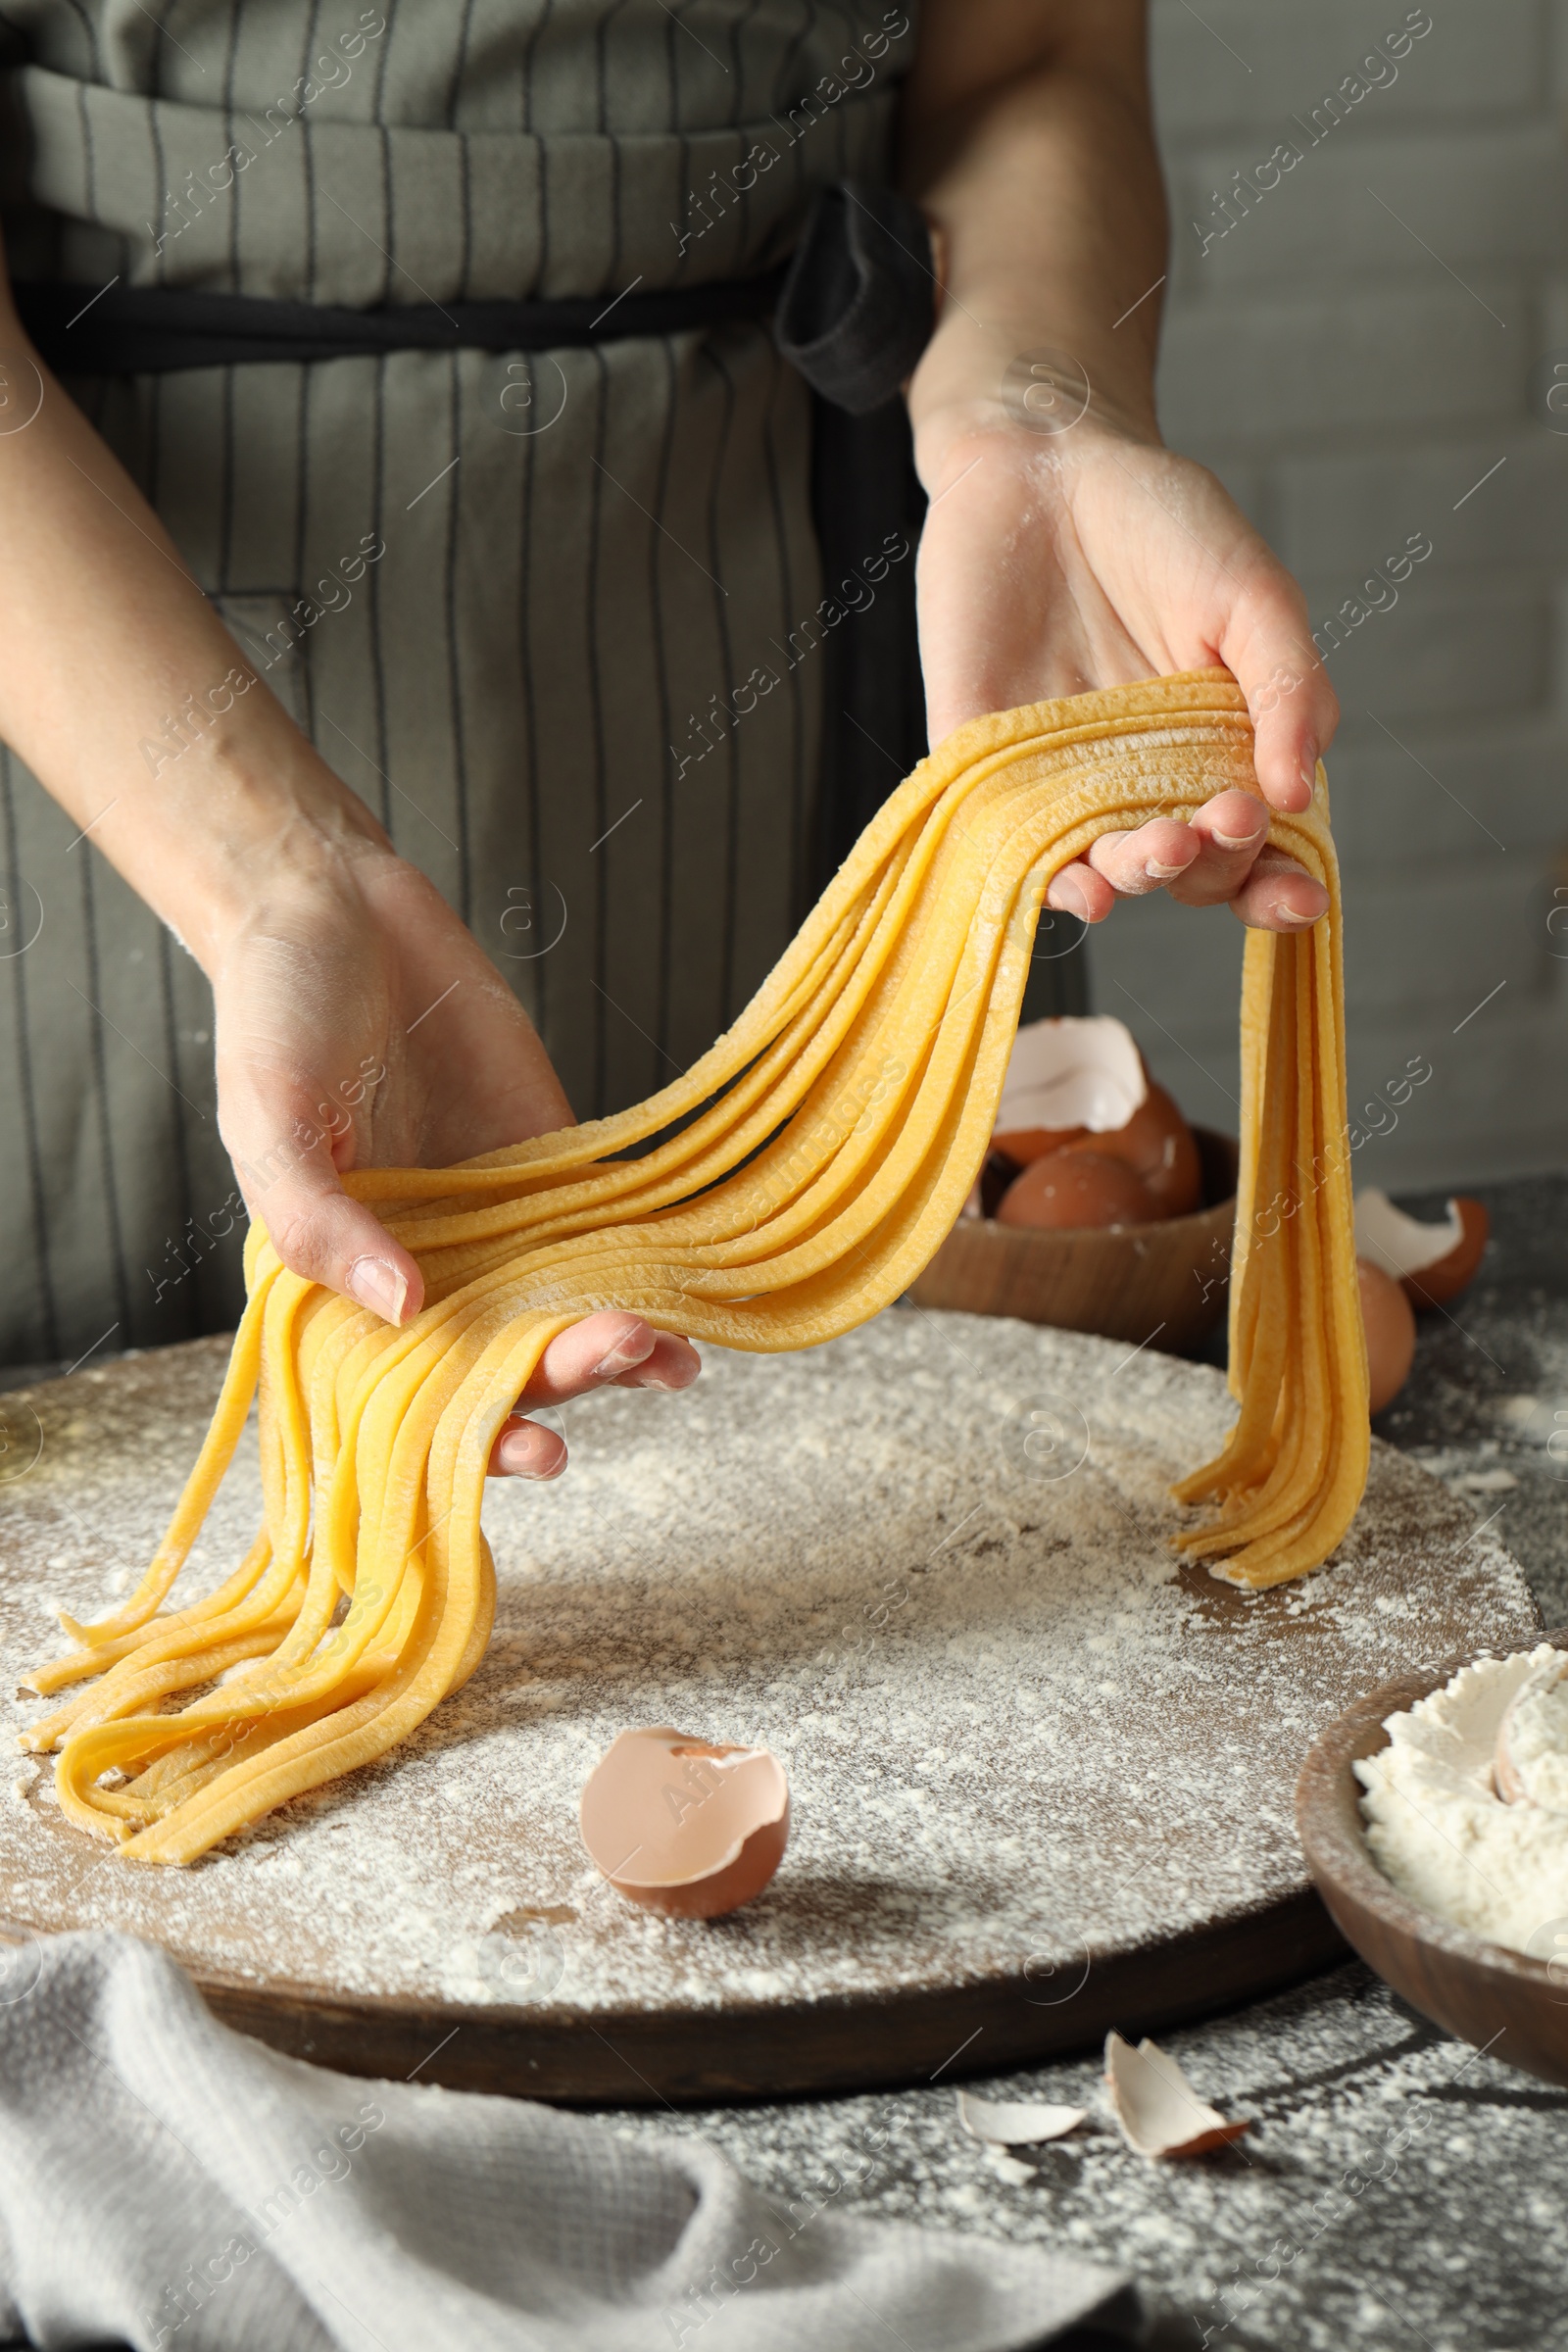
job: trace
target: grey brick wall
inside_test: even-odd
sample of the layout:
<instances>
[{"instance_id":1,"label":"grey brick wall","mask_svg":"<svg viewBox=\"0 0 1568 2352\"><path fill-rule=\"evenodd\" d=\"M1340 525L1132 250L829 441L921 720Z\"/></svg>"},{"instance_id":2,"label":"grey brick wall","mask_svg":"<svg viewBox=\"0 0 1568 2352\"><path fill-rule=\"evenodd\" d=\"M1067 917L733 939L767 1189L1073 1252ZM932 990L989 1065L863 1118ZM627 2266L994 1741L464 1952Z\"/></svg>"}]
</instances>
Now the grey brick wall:
<instances>
[{"instance_id":1,"label":"grey brick wall","mask_svg":"<svg viewBox=\"0 0 1568 2352\"><path fill-rule=\"evenodd\" d=\"M1345 876L1351 1109L1422 1055L1434 1075L1357 1157L1357 1181L1415 1188L1568 1164L1568 413L1552 423L1544 401L1554 356L1568 357L1568 0L1152 0L1154 83L1174 229L1159 396L1166 438L1216 470L1302 581L1316 627L1414 532L1433 545L1392 609L1372 613L1328 659L1345 720L1327 765ZM1128 1018L1155 1070L1194 1116L1233 1127L1241 930L1227 910L1195 914L1160 900L1120 907L1093 938L1095 1007ZM1273 187L1221 210L1219 199L1286 142L1299 156ZM1427 15L1432 25L1401 57L1363 67L1388 35ZM1328 93L1340 92L1344 118L1328 128Z\"/></svg>"}]
</instances>

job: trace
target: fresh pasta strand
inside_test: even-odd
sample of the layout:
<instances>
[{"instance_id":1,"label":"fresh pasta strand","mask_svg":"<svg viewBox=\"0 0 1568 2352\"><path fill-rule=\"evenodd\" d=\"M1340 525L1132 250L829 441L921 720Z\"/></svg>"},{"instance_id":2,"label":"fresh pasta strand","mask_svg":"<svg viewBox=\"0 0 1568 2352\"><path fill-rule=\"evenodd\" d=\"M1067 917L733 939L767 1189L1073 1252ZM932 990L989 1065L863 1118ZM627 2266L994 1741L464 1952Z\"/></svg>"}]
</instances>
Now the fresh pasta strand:
<instances>
[{"instance_id":1,"label":"fresh pasta strand","mask_svg":"<svg viewBox=\"0 0 1568 2352\"><path fill-rule=\"evenodd\" d=\"M427 1304L402 1331L285 1269L260 1221L246 1242L248 1300L209 1437L153 1565L124 1607L93 1626L63 1620L78 1647L30 1678L39 1694L74 1690L22 1743L55 1749L62 1809L130 1859L184 1864L287 1799L387 1752L474 1669L487 1642L496 1588L479 1516L491 1445L551 1339L599 1307L631 1308L662 1328L759 1352L814 1346L862 1322L906 1291L952 1226L985 1157L1022 998L1039 910L1052 875L1107 830L1193 812L1223 788L1256 791L1247 706L1230 673L1214 668L975 719L942 743L879 811L754 1002L687 1075L636 1108L445 1169L366 1169L346 1179L420 1260ZM1310 808L1271 819L1268 837L1328 888L1329 913L1306 935L1249 934L1244 976L1242 1151L1230 1312L1236 1421L1222 1453L1175 1489L1178 1500L1218 1506L1176 1542L1237 1585L1264 1587L1320 1565L1350 1524L1369 1466L1368 1382L1356 1286L1345 1103L1339 888L1322 771ZM232 1455L257 1387L266 1523L246 1558L214 1594L177 1609L165 1606Z\"/></svg>"}]
</instances>

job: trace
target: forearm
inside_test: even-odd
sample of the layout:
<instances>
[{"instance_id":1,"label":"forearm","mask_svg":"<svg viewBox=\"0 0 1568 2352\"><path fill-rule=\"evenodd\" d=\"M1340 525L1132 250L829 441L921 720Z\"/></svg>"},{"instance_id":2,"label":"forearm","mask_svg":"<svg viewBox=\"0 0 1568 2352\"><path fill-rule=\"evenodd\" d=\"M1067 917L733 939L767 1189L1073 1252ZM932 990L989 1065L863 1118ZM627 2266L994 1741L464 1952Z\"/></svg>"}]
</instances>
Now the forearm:
<instances>
[{"instance_id":1,"label":"forearm","mask_svg":"<svg viewBox=\"0 0 1568 2352\"><path fill-rule=\"evenodd\" d=\"M0 277L0 355L13 415L32 420L0 436L0 735L211 973L239 926L271 890L323 880L341 860L385 845L373 818L316 755L224 628L159 520L121 466L30 350Z\"/></svg>"},{"instance_id":2,"label":"forearm","mask_svg":"<svg viewBox=\"0 0 1568 2352\"><path fill-rule=\"evenodd\" d=\"M1157 438L1152 380L1166 235L1163 192L1146 98L1142 11L1136 0L1095 0L1091 8L1051 0L930 0L902 118L903 182L935 226L942 285L937 329L909 386L909 407L928 488L952 441L969 425L1000 418L999 394L1009 362L1044 348L1070 355L1087 374L1100 419L1148 439Z\"/></svg>"}]
</instances>

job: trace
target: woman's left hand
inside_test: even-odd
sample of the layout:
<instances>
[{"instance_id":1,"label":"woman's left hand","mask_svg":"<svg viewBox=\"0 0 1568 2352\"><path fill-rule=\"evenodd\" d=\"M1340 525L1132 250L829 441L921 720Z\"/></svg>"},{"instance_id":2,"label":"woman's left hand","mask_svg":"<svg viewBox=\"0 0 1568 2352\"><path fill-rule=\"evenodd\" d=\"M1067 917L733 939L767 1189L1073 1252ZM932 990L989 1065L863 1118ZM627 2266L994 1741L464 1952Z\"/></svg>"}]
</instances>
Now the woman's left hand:
<instances>
[{"instance_id":1,"label":"woman's left hand","mask_svg":"<svg viewBox=\"0 0 1568 2352\"><path fill-rule=\"evenodd\" d=\"M1308 806L1317 759L1336 728L1339 708L1313 645L1300 590L1209 471L1152 441L1101 420L1092 409L1064 430L1044 433L1007 417L1000 402L955 420L939 414L924 420L916 452L931 503L918 557L920 634L932 743L978 713L1218 663L1231 668L1247 697L1255 727L1255 770L1265 802L1283 813ZM1047 903L1092 923L1103 919L1117 899L1162 888L1187 905L1229 903L1247 924L1281 931L1309 927L1327 908L1324 889L1267 843L1267 811L1250 794L1222 792L1187 823L1165 818L1106 836L1053 879Z\"/></svg>"}]
</instances>

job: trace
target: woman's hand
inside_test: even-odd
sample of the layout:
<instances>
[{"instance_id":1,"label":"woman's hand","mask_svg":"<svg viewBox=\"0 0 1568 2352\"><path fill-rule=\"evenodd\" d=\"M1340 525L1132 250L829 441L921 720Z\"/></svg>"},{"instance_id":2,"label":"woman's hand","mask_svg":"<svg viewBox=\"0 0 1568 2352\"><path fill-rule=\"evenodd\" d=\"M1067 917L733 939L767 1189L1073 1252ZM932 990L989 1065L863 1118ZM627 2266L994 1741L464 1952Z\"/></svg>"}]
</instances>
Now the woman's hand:
<instances>
[{"instance_id":1,"label":"woman's hand","mask_svg":"<svg viewBox=\"0 0 1568 2352\"><path fill-rule=\"evenodd\" d=\"M1237 676L1254 719L1257 779L1267 804L1285 813L1307 807L1317 759L1337 725L1337 704L1313 646L1300 591L1209 472L1088 412L1066 430L1044 434L1008 417L999 399L995 412L928 418L916 450L932 503L919 553L920 630L932 742L977 713L1221 662ZM1164 888L1185 905L1230 904L1246 923L1277 931L1308 927L1327 909L1324 888L1266 843L1267 813L1250 795L1229 790L1208 803L1189 823L1164 818L1107 836L1053 879L1048 904L1096 923L1123 897Z\"/></svg>"},{"instance_id":2,"label":"woman's hand","mask_svg":"<svg viewBox=\"0 0 1568 2352\"><path fill-rule=\"evenodd\" d=\"M263 884L214 964L220 1124L252 1214L261 1216L285 1264L400 1325L422 1305L420 1268L367 1205L348 1197L340 1177L356 1165L445 1165L573 1123L572 1114L532 1024L500 975L431 884L367 830L290 858L271 885ZM675 1390L690 1385L700 1366L694 1348L626 1312L605 1311L586 1318L551 1343L522 1401L558 1405L604 1384ZM566 1465L565 1444L549 1428L514 1414L498 1438L490 1462L495 1473L551 1479Z\"/></svg>"},{"instance_id":3,"label":"woman's hand","mask_svg":"<svg viewBox=\"0 0 1568 2352\"><path fill-rule=\"evenodd\" d=\"M697 1351L685 1338L657 1332L636 1314L609 1309L589 1317L559 1336L546 1350L519 1402L524 1405L561 1404L608 1383L623 1387L674 1391L690 1386L702 1368ZM567 1463L565 1441L546 1426L518 1413L506 1422L491 1452L491 1473L548 1480L558 1476Z\"/></svg>"},{"instance_id":4,"label":"woman's hand","mask_svg":"<svg viewBox=\"0 0 1568 2352\"><path fill-rule=\"evenodd\" d=\"M1254 721L1256 775L1266 803L1283 813L1303 808L1338 715L1296 585L1210 473L1162 448L1152 388L1160 296L1171 265L1148 91L1145 0L925 0L901 121L905 183L934 228L939 285L937 328L907 387L917 465L930 501L917 576L931 741L977 713L1222 662L1238 677ZM1247 923L1287 930L1311 924L1327 906L1322 888L1265 845L1266 814L1249 794L1220 794L1187 825L1164 819L1107 837L1053 880L1049 903L1096 922L1123 896L1163 887L1188 904L1229 901Z\"/></svg>"}]
</instances>

